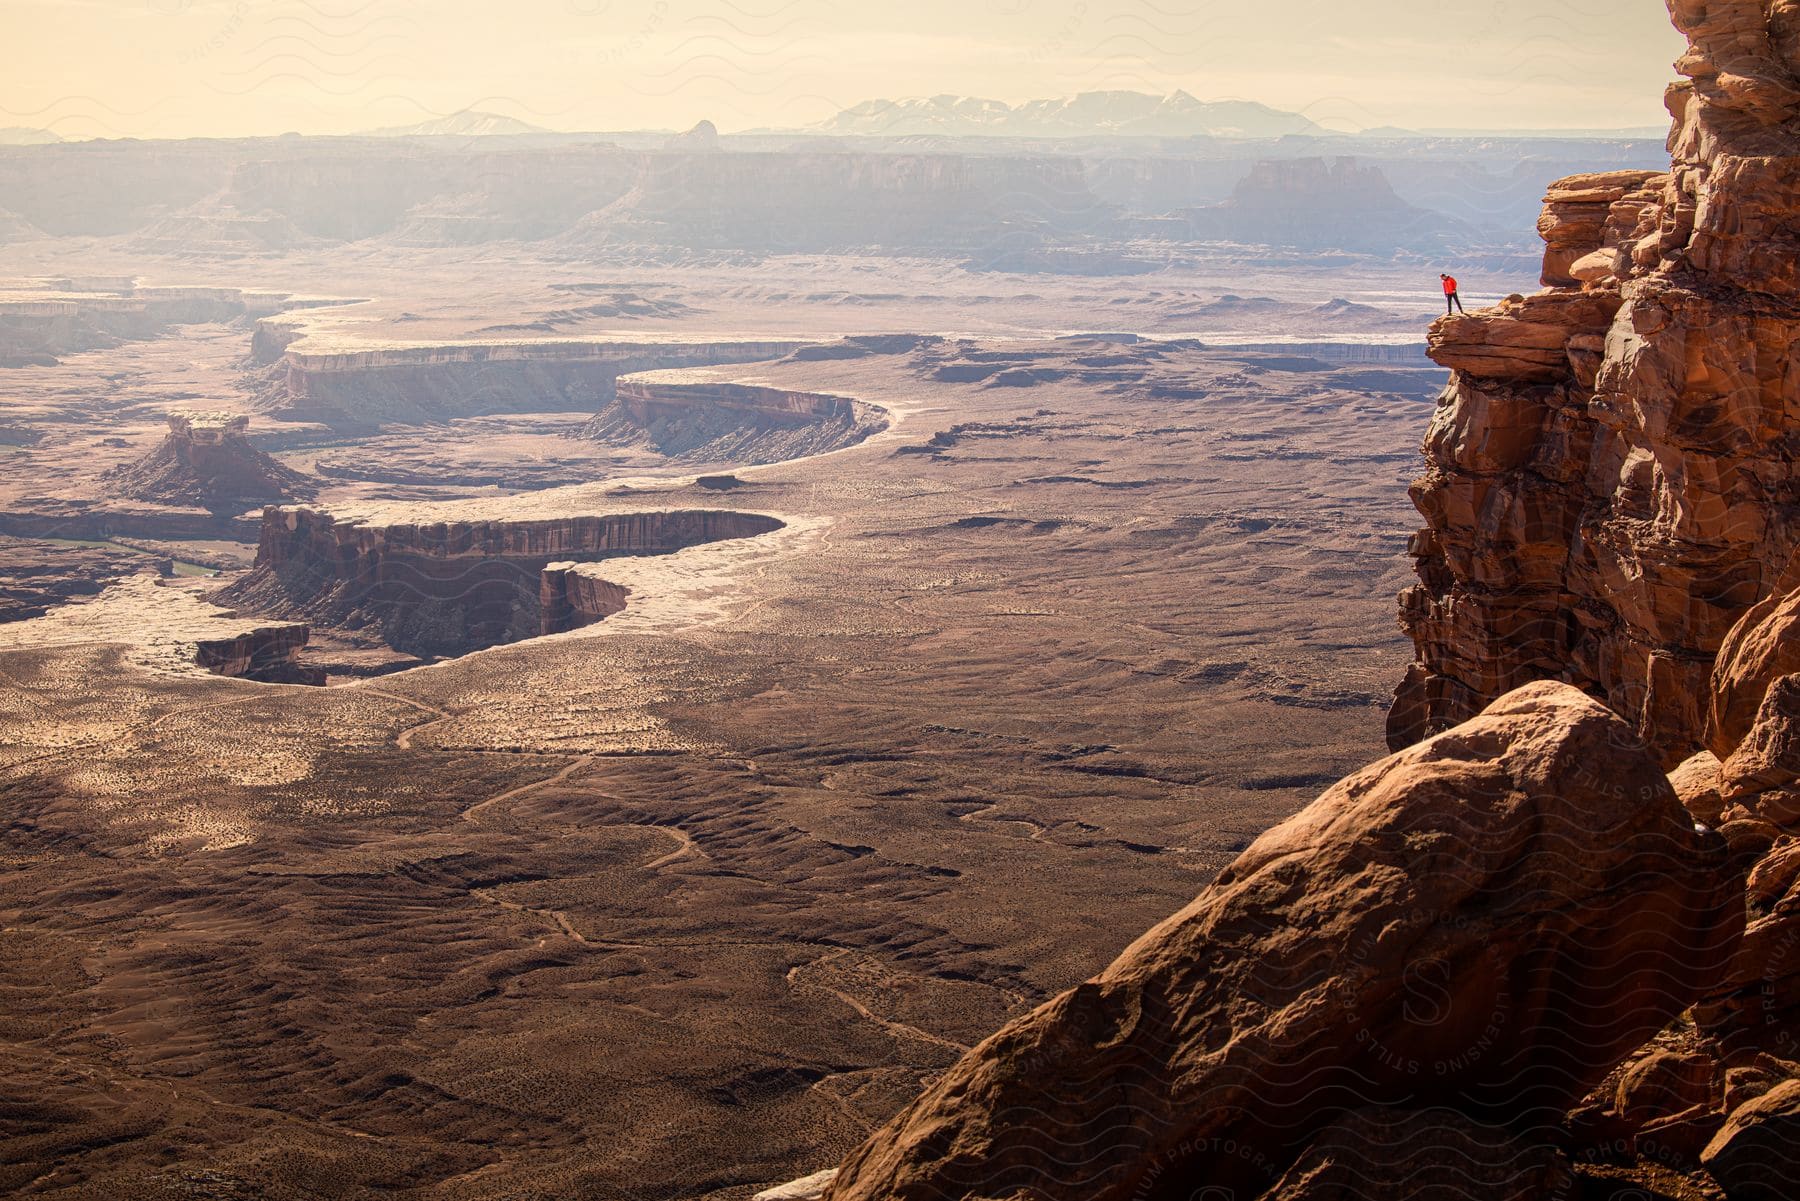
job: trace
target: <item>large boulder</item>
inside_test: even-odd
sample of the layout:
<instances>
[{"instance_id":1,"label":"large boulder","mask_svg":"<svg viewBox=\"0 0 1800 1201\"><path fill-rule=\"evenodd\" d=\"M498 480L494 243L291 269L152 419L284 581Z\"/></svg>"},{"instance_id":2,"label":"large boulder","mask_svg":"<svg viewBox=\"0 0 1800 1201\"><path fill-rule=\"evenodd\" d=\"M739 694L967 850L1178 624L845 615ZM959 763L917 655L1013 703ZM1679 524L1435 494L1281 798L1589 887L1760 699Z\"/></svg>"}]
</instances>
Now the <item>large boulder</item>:
<instances>
[{"instance_id":1,"label":"large boulder","mask_svg":"<svg viewBox=\"0 0 1800 1201\"><path fill-rule=\"evenodd\" d=\"M1643 743L1608 710L1570 686L1540 682L1507 694L1477 718L1349 776L1295 817L1265 834L1187 908L1146 934L1100 975L1010 1024L976 1048L845 1161L827 1196L834 1201L914 1201L1028 1195L1035 1201L1145 1201L1188 1196L1199 1183L1256 1192L1270 1187L1307 1143L1344 1111L1369 1107L1449 1108L1476 1120L1515 1122L1566 1108L1691 1002L1721 971L1742 929L1742 879L1729 870L1722 838L1697 829Z\"/></svg>"},{"instance_id":2,"label":"large boulder","mask_svg":"<svg viewBox=\"0 0 1800 1201\"><path fill-rule=\"evenodd\" d=\"M1800 1187L1800 1080L1788 1080L1736 1109L1701 1154L1702 1164L1724 1188L1731 1201L1791 1201Z\"/></svg>"},{"instance_id":3,"label":"large boulder","mask_svg":"<svg viewBox=\"0 0 1800 1201\"><path fill-rule=\"evenodd\" d=\"M1697 822L1710 826L1717 826L1720 822L1725 805L1721 789L1721 762L1711 751L1702 750L1689 757L1670 773L1671 784L1680 800Z\"/></svg>"}]
</instances>

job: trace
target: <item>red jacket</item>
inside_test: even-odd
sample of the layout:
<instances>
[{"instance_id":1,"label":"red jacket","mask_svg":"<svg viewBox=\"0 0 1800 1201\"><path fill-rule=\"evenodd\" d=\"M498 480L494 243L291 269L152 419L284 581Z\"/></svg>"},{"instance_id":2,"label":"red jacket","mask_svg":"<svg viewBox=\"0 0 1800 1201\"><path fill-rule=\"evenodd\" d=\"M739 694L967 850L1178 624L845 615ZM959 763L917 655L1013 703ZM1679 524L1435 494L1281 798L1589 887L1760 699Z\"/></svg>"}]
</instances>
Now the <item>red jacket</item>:
<instances>
[{"instance_id":1,"label":"red jacket","mask_svg":"<svg viewBox=\"0 0 1800 1201\"><path fill-rule=\"evenodd\" d=\"M1445 276L1442 282L1444 294L1449 295L1456 293L1458 289L1457 281L1452 277Z\"/></svg>"}]
</instances>

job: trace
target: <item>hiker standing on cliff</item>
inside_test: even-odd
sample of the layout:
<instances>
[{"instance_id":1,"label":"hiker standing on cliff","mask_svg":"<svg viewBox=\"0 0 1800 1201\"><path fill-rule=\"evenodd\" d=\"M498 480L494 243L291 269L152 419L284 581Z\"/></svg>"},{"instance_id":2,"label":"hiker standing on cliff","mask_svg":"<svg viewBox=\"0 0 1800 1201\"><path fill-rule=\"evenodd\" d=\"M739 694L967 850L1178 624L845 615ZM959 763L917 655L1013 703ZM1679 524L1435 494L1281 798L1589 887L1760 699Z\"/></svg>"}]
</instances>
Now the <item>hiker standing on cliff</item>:
<instances>
[{"instance_id":1,"label":"hiker standing on cliff","mask_svg":"<svg viewBox=\"0 0 1800 1201\"><path fill-rule=\"evenodd\" d=\"M1453 276L1441 273L1440 277L1446 301L1446 315L1450 315L1453 310L1457 312L1466 312L1463 306L1458 293L1458 283Z\"/></svg>"}]
</instances>

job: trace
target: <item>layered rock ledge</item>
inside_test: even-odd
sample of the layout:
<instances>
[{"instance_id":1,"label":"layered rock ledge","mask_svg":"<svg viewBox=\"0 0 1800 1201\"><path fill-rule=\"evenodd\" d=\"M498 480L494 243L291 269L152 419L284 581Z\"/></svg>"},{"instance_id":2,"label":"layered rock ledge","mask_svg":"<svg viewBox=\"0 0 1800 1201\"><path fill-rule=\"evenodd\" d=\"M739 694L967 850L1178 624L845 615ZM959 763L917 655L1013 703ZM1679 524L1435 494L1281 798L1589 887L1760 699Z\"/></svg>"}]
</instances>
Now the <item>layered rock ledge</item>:
<instances>
[{"instance_id":1,"label":"layered rock ledge","mask_svg":"<svg viewBox=\"0 0 1800 1201\"><path fill-rule=\"evenodd\" d=\"M661 369L763 361L783 357L806 343L749 336L699 340L679 339L466 342L428 345L325 344L316 336L285 342L284 326L257 337L260 353L279 355L260 371L255 387L259 409L286 420L319 422L343 430L366 430L386 424L429 424L476 415L601 409L611 403L619 375Z\"/></svg>"},{"instance_id":2,"label":"layered rock ledge","mask_svg":"<svg viewBox=\"0 0 1800 1201\"><path fill-rule=\"evenodd\" d=\"M1670 11L1692 43L1666 99L1674 120L1668 171L1622 171L1572 177L1551 186L1539 228L1546 241L1542 292L1432 326L1430 353L1454 371L1424 444L1428 470L1412 489L1426 525L1412 541L1421 582L1402 595L1401 620L1417 651L1390 713L1389 744L1398 748L1468 718L1498 696L1534 678L1564 679L1607 701L1673 765L1705 742L1708 681L1726 632L1752 606L1793 586L1800 416L1800 109L1794 11L1784 0L1673 0Z\"/></svg>"},{"instance_id":3,"label":"layered rock ledge","mask_svg":"<svg viewBox=\"0 0 1800 1201\"><path fill-rule=\"evenodd\" d=\"M625 590L581 569L580 565L621 556L658 555L721 540L752 537L783 528L784 523L773 516L724 510L629 511L528 519L473 517L424 523L337 515L304 507L270 507L265 513L257 558L252 571L217 595L222 604L344 631L367 631L399 651L433 658L586 626L622 609Z\"/></svg>"},{"instance_id":4,"label":"layered rock ledge","mask_svg":"<svg viewBox=\"0 0 1800 1201\"><path fill-rule=\"evenodd\" d=\"M615 398L583 428L584 436L618 445L644 445L668 457L694 462L727 462L750 465L808 457L853 445L888 427L884 410L851 397L736 381L683 371L632 374L617 381Z\"/></svg>"}]
</instances>

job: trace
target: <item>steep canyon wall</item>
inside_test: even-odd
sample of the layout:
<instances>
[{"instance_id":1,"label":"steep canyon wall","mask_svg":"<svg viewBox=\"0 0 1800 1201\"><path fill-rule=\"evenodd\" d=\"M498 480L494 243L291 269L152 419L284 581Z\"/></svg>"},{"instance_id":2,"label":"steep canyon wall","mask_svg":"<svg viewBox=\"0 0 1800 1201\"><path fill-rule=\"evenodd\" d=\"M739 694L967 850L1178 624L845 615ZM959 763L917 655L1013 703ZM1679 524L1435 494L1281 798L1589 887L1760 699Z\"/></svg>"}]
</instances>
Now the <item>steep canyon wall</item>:
<instances>
[{"instance_id":1,"label":"steep canyon wall","mask_svg":"<svg viewBox=\"0 0 1800 1201\"><path fill-rule=\"evenodd\" d=\"M370 632L397 650L427 656L451 655L589 624L623 607L624 590L573 569L575 564L628 555L656 555L726 539L750 537L782 528L783 522L767 515L719 510L644 511L530 520L449 521L431 524L373 524L307 508L272 507L266 511L256 563L249 574L220 593L220 603L339 630Z\"/></svg>"},{"instance_id":2,"label":"steep canyon wall","mask_svg":"<svg viewBox=\"0 0 1800 1201\"><path fill-rule=\"evenodd\" d=\"M364 430L391 423L426 424L485 414L601 409L612 401L615 382L621 374L667 368L751 362L780 357L802 346L802 342L730 338L698 341L596 341L475 343L335 350L289 345L262 373L255 390L259 409L287 420L321 422L343 430ZM275 345L283 335L278 325L261 340L266 347Z\"/></svg>"},{"instance_id":3,"label":"steep canyon wall","mask_svg":"<svg viewBox=\"0 0 1800 1201\"><path fill-rule=\"evenodd\" d=\"M1533 678L1566 679L1608 702L1670 761L1698 748L1704 740L1709 677L1725 634L1752 604L1792 586L1800 478L1800 91L1800 19L1794 4L1673 0L1671 12L1692 43L1666 99L1674 119L1668 172L1616 172L1567 178L1551 188L1539 228L1547 243L1543 292L1433 325L1430 352L1454 373L1425 441L1427 470L1412 491L1426 524L1412 542L1421 581L1402 596L1402 620L1418 655L1397 692L1388 734L1396 749L1470 717L1502 693Z\"/></svg>"},{"instance_id":4,"label":"steep canyon wall","mask_svg":"<svg viewBox=\"0 0 1800 1201\"><path fill-rule=\"evenodd\" d=\"M694 462L770 463L814 455L850 446L887 427L884 410L849 397L737 382L686 379L659 375L639 375L618 380L615 398L584 427L584 436L619 445L645 445L664 455Z\"/></svg>"}]
</instances>

